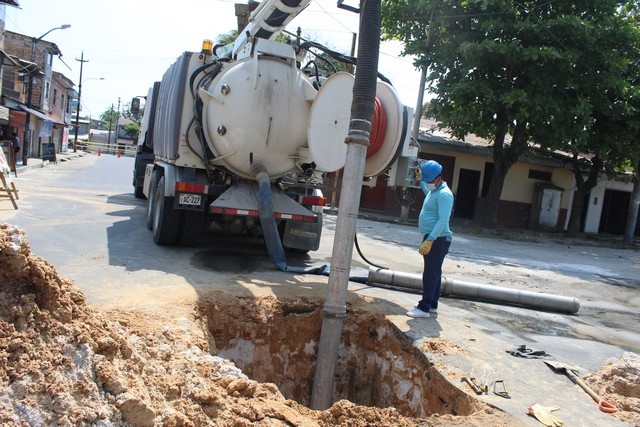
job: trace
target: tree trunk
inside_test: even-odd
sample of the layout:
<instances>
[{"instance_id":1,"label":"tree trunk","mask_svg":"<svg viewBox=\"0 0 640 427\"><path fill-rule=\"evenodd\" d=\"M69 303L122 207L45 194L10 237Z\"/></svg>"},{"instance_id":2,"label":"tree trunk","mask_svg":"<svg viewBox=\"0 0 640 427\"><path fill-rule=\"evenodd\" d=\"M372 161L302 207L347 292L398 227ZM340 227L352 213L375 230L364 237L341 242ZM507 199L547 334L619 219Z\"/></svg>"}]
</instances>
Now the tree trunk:
<instances>
[{"instance_id":1,"label":"tree trunk","mask_svg":"<svg viewBox=\"0 0 640 427\"><path fill-rule=\"evenodd\" d=\"M506 174L509 170L504 170L505 165L503 159L494 157L494 167L489 188L485 198L485 208L482 220L483 225L489 228L496 228L497 224L500 199Z\"/></svg>"},{"instance_id":2,"label":"tree trunk","mask_svg":"<svg viewBox=\"0 0 640 427\"><path fill-rule=\"evenodd\" d=\"M522 122L518 122L515 127L513 137L511 143L505 147L504 140L506 135L506 131L500 130L497 132L493 147L493 151L494 167L489 188L485 200L485 209L482 221L483 225L490 228L496 228L498 224L498 215L501 197L505 178L509 170L528 146L526 135L526 123Z\"/></svg>"},{"instance_id":3,"label":"tree trunk","mask_svg":"<svg viewBox=\"0 0 640 427\"><path fill-rule=\"evenodd\" d=\"M635 165L634 180L634 184L632 194L628 211L624 237L624 243L630 245L632 244L638 217L640 205L640 170L638 169L639 165Z\"/></svg>"},{"instance_id":4,"label":"tree trunk","mask_svg":"<svg viewBox=\"0 0 640 427\"><path fill-rule=\"evenodd\" d=\"M582 221L584 201L589 193L597 184L598 177L602 169L602 162L600 158L596 156L591 159L591 165L588 178L585 180L582 174L577 154L573 155L573 170L576 183L576 187L572 203L572 206L566 233L568 237L578 237Z\"/></svg>"},{"instance_id":5,"label":"tree trunk","mask_svg":"<svg viewBox=\"0 0 640 427\"><path fill-rule=\"evenodd\" d=\"M586 196L587 196L588 192L583 185L581 185L576 187L573 196L571 211L566 234L569 237L576 237L580 234L582 221L584 201Z\"/></svg>"}]
</instances>

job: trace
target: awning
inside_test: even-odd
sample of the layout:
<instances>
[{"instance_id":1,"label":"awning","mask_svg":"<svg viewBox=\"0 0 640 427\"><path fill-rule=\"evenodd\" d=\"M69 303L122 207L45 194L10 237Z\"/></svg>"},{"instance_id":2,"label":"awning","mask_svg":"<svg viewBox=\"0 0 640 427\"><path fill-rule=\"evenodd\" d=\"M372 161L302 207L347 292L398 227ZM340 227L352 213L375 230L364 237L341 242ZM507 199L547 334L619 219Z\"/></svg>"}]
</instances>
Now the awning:
<instances>
[{"instance_id":1,"label":"awning","mask_svg":"<svg viewBox=\"0 0 640 427\"><path fill-rule=\"evenodd\" d=\"M54 124L56 125L67 126L67 124L63 122L59 121L36 110L34 110L20 104L19 108L45 121L50 121Z\"/></svg>"},{"instance_id":2,"label":"awning","mask_svg":"<svg viewBox=\"0 0 640 427\"><path fill-rule=\"evenodd\" d=\"M6 58L9 62L9 64L12 64L17 67L20 67L20 64L10 55L0 48L0 55L4 58Z\"/></svg>"}]
</instances>

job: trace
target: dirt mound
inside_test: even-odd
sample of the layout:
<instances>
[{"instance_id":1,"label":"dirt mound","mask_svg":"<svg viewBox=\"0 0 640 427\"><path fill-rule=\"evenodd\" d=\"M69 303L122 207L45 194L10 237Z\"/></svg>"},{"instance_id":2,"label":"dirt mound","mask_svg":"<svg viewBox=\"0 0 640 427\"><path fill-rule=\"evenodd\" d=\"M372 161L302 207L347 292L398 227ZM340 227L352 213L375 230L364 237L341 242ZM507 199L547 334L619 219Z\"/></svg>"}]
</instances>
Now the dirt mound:
<instances>
[{"instance_id":1,"label":"dirt mound","mask_svg":"<svg viewBox=\"0 0 640 427\"><path fill-rule=\"evenodd\" d=\"M613 414L617 419L640 427L640 355L629 352L624 352L619 359L610 361L598 371L585 376L584 380L601 398L617 407L618 411Z\"/></svg>"},{"instance_id":2,"label":"dirt mound","mask_svg":"<svg viewBox=\"0 0 640 427\"><path fill-rule=\"evenodd\" d=\"M69 279L59 276L53 266L31 252L22 232L14 227L0 224L0 424L5 425L111 426L120 425L145 426L342 426L495 425L513 425L513 420L486 407L469 417L435 416L421 420L402 416L393 408L383 409L356 405L342 399L326 411L313 411L292 400L286 399L274 384L251 380L231 362L209 353L205 334L193 327L194 315L190 327L157 313L129 311L99 311L87 305L84 296Z\"/></svg>"}]
</instances>

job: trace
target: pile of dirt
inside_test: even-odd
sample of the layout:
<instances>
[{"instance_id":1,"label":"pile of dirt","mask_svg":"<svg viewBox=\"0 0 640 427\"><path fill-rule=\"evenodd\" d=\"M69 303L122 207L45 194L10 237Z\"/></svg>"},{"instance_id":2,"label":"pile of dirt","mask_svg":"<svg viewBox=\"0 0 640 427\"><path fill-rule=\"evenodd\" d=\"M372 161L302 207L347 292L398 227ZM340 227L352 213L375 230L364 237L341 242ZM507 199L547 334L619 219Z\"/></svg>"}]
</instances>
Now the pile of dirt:
<instances>
[{"instance_id":1,"label":"pile of dirt","mask_svg":"<svg viewBox=\"0 0 640 427\"><path fill-rule=\"evenodd\" d=\"M403 417L393 408L383 409L357 405L342 399L326 411L313 411L292 400L286 399L274 384L257 382L249 378L231 362L208 352L209 346L202 330L176 323L176 319L166 318L160 313L100 311L88 306L84 296L72 281L59 275L51 264L32 253L22 231L4 223L0 228L0 425L197 426L411 426L446 425L451 426L514 425L513 419L485 406L471 416L438 415L423 419Z\"/></svg>"},{"instance_id":2,"label":"pile of dirt","mask_svg":"<svg viewBox=\"0 0 640 427\"><path fill-rule=\"evenodd\" d=\"M585 376L584 380L601 398L617 407L618 411L613 414L618 419L636 426L640 426L640 355L629 352L624 352L619 359L612 360L608 362L598 371Z\"/></svg>"}]
</instances>

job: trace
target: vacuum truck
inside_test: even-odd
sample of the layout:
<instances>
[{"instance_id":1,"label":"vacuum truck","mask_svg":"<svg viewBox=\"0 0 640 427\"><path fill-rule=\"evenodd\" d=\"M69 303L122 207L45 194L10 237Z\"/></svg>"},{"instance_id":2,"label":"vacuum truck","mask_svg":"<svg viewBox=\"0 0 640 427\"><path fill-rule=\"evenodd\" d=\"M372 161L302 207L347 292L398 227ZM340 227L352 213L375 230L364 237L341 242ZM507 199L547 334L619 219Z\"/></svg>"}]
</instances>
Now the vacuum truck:
<instances>
[{"instance_id":1,"label":"vacuum truck","mask_svg":"<svg viewBox=\"0 0 640 427\"><path fill-rule=\"evenodd\" d=\"M152 232L156 245L196 245L205 227L213 223L228 232L263 235L261 215L267 209L276 222L279 237L284 248L304 252L318 249L320 241L327 175L339 171L344 165L354 77L346 72L338 72L325 79L318 71L317 63L302 67L301 60L305 50L319 45L297 46L275 41L276 37L294 17L308 5L311 0L266 0L251 13L248 24L232 44L217 47L205 40L200 52L183 52L159 80L149 89L142 119L134 170L134 192L137 197L147 199L147 226ZM379 81L372 139L367 156L364 179L385 173L399 157L417 156L417 149L408 143L408 126L411 110L404 107L390 84ZM406 170L398 174L411 181L412 171Z\"/></svg>"}]
</instances>

